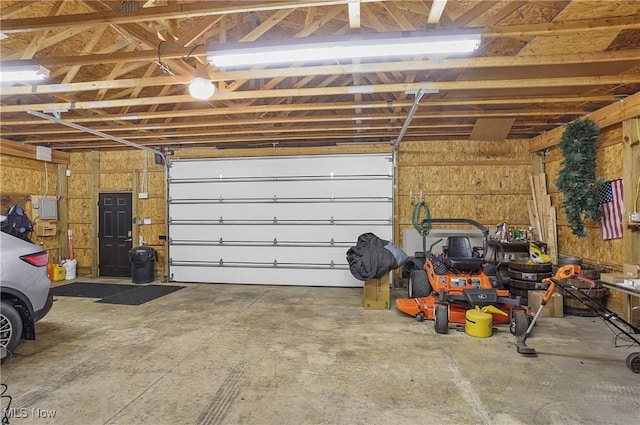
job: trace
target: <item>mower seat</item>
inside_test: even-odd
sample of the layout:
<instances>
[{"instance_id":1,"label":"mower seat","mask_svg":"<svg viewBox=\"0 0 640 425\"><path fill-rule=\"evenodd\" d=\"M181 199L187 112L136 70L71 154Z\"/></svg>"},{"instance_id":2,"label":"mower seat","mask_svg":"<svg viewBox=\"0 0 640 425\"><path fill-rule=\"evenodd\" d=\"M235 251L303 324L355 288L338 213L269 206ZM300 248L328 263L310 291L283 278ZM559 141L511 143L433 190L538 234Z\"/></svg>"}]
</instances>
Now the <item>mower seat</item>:
<instances>
[{"instance_id":1,"label":"mower seat","mask_svg":"<svg viewBox=\"0 0 640 425\"><path fill-rule=\"evenodd\" d=\"M474 256L469 238L465 236L451 236L447 238L447 245L444 250L444 262L449 268L467 273L475 273L480 271L482 267L482 259Z\"/></svg>"}]
</instances>

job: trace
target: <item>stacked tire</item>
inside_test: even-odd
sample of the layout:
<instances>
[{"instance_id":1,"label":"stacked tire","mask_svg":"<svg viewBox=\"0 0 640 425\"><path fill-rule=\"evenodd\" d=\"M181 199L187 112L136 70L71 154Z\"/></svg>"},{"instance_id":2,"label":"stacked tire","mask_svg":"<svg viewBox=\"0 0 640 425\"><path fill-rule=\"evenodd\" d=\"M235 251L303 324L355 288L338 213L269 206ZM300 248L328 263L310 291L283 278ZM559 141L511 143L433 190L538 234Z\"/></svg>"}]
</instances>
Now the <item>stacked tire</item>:
<instances>
[{"instance_id":1,"label":"stacked tire","mask_svg":"<svg viewBox=\"0 0 640 425\"><path fill-rule=\"evenodd\" d=\"M546 291L548 286L541 281L552 276L552 264L542 264L530 263L528 258L521 259L514 259L509 261L508 275L509 277L509 288L510 292L513 297L520 296L524 305L528 305L528 295L529 291Z\"/></svg>"}]
</instances>

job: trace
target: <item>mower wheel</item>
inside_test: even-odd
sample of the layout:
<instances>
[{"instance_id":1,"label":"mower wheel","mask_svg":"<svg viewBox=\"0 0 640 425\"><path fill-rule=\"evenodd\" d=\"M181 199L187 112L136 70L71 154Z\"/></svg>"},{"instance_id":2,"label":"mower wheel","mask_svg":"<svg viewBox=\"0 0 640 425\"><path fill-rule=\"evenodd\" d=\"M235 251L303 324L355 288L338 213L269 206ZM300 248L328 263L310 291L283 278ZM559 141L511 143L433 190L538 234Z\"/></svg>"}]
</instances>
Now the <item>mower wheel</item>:
<instances>
[{"instance_id":1,"label":"mower wheel","mask_svg":"<svg viewBox=\"0 0 640 425\"><path fill-rule=\"evenodd\" d=\"M626 360L626 363L630 370L631 370L635 373L640 373L640 352L634 352L630 354L629 354Z\"/></svg>"},{"instance_id":2,"label":"mower wheel","mask_svg":"<svg viewBox=\"0 0 640 425\"><path fill-rule=\"evenodd\" d=\"M425 320L425 316L423 312L420 312L415 315L417 321L421 322Z\"/></svg>"},{"instance_id":3,"label":"mower wheel","mask_svg":"<svg viewBox=\"0 0 640 425\"><path fill-rule=\"evenodd\" d=\"M432 289L427 277L426 271L417 269L412 271L409 278L408 289L408 298L419 298L428 296L431 292Z\"/></svg>"},{"instance_id":4,"label":"mower wheel","mask_svg":"<svg viewBox=\"0 0 640 425\"><path fill-rule=\"evenodd\" d=\"M524 312L520 311L516 311L513 315L511 320L510 327L510 332L515 336L519 337L524 336L529 326L529 320L527 316Z\"/></svg>"},{"instance_id":5,"label":"mower wheel","mask_svg":"<svg viewBox=\"0 0 640 425\"><path fill-rule=\"evenodd\" d=\"M443 305L437 305L435 309L434 326L436 333L442 334L446 334L448 331L448 310L447 306Z\"/></svg>"}]
</instances>

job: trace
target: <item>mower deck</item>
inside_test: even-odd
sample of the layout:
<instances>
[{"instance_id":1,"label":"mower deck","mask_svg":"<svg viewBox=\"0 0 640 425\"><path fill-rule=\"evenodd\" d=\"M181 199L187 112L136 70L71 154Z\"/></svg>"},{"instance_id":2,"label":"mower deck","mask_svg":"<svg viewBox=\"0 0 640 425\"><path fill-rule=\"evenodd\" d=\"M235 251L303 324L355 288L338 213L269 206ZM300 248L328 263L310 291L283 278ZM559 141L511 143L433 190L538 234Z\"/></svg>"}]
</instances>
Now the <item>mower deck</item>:
<instances>
[{"instance_id":1,"label":"mower deck","mask_svg":"<svg viewBox=\"0 0 640 425\"><path fill-rule=\"evenodd\" d=\"M465 315L470 306L465 304L461 304L453 302L442 303L435 294L430 296L417 298L396 299L396 304L399 310L411 316L415 317L419 320L433 320L435 317L435 309L437 305L443 305L448 307L448 320L453 323L465 323ZM502 304L495 306L509 315L507 316L495 313L492 314L493 318L493 323L500 324L509 324L511 321L511 311L517 306L508 304Z\"/></svg>"}]
</instances>

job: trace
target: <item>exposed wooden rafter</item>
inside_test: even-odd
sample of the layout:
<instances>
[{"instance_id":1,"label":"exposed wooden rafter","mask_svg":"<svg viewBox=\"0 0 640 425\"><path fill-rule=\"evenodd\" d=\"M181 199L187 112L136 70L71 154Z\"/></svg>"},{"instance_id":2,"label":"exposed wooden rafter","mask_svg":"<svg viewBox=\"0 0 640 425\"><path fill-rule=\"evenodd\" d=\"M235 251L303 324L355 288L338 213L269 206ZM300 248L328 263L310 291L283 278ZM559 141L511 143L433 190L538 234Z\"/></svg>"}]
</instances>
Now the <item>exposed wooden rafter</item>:
<instances>
[{"instance_id":1,"label":"exposed wooden rafter","mask_svg":"<svg viewBox=\"0 0 640 425\"><path fill-rule=\"evenodd\" d=\"M494 118L504 123L500 137L529 139L623 99L632 99L640 88L640 4L631 0L593 1L478 1L456 2L440 0L393 1L389 0L222 1L204 2L168 0L113 2L98 0L59 0L25 1L9 0L0 2L0 26L7 37L0 41L3 66L10 60L32 59L51 71L47 82L0 84L0 115L2 136L30 144L50 144L57 149L109 148L110 142L28 116L27 111L59 110L65 119L146 144L199 145L274 143L280 141L346 143L372 143L396 138L417 90L427 90L404 137L409 140L440 140L471 137L476 122L490 128ZM305 43L301 38L325 39L331 37L415 36L417 32L439 34L470 32L481 34L481 48L472 54L349 59L307 63L291 58L290 64L264 65L243 69L223 69L207 64L206 53L232 44ZM196 73L213 80L217 92L207 101L191 98L187 87ZM546 146L547 138L535 145Z\"/></svg>"},{"instance_id":2,"label":"exposed wooden rafter","mask_svg":"<svg viewBox=\"0 0 640 425\"><path fill-rule=\"evenodd\" d=\"M441 18L447 3L447 0L433 0L429 13L427 21L430 24L437 24Z\"/></svg>"}]
</instances>

